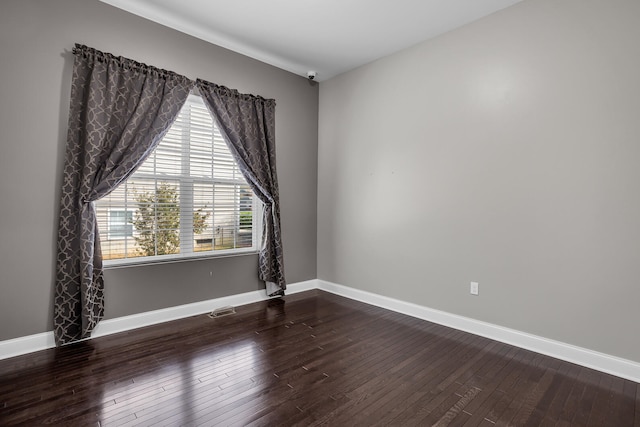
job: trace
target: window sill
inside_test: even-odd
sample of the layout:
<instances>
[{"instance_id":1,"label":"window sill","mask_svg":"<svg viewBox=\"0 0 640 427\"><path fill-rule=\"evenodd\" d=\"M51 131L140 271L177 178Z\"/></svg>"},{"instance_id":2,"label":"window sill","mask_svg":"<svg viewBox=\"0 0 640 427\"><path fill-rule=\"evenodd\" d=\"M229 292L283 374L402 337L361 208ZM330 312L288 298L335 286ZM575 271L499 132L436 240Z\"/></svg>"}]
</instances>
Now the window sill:
<instances>
[{"instance_id":1,"label":"window sill","mask_svg":"<svg viewBox=\"0 0 640 427\"><path fill-rule=\"evenodd\" d=\"M201 254L179 257L174 257L147 259L139 259L133 258L121 260L108 260L103 262L103 269L106 270L132 267L147 266L159 264L163 264L189 262L242 256L253 255L257 255L259 251L254 248L241 251L227 251L213 254L209 253L200 255Z\"/></svg>"}]
</instances>

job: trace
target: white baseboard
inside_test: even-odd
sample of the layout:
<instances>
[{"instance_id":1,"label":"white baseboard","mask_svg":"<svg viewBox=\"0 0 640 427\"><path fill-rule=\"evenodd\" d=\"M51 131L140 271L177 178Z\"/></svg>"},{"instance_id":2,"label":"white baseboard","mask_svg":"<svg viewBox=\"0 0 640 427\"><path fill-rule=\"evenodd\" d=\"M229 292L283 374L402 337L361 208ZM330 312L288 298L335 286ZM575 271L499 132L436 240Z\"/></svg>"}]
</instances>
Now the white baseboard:
<instances>
[{"instance_id":1,"label":"white baseboard","mask_svg":"<svg viewBox=\"0 0 640 427\"><path fill-rule=\"evenodd\" d=\"M136 314L102 321L97 325L92 334L92 338L103 336L174 320L202 314L210 312L217 308L228 306L232 306L236 307L268 299L265 290L255 291L218 298L204 301ZM308 281L288 284L286 293L291 294L317 288L317 284L316 280L310 280Z\"/></svg>"},{"instance_id":2,"label":"white baseboard","mask_svg":"<svg viewBox=\"0 0 640 427\"><path fill-rule=\"evenodd\" d=\"M103 336L174 320L210 312L217 308L228 306L239 306L268 299L265 290L260 290L183 305L100 321L94 330L91 338ZM7 340L0 342L0 360L33 352L55 347L55 339L52 331ZM287 295L317 288L317 279L287 285Z\"/></svg>"},{"instance_id":3,"label":"white baseboard","mask_svg":"<svg viewBox=\"0 0 640 427\"><path fill-rule=\"evenodd\" d=\"M46 332L2 341L0 341L0 360L46 349L54 347L55 343L53 332Z\"/></svg>"},{"instance_id":4,"label":"white baseboard","mask_svg":"<svg viewBox=\"0 0 640 427\"><path fill-rule=\"evenodd\" d=\"M380 295L333 283L318 279L318 288L325 291L404 314L509 344L576 364L640 383L640 363L538 336L488 323Z\"/></svg>"},{"instance_id":5,"label":"white baseboard","mask_svg":"<svg viewBox=\"0 0 640 427\"><path fill-rule=\"evenodd\" d=\"M349 287L317 279L287 285L287 295L314 289L318 289L376 306L516 346L640 383L640 363L624 359L557 341L488 323ZM264 291L254 291L245 293L112 319L101 321L92 333L92 338L98 337L205 313L224 306L239 306L268 299ZM52 331L8 340L0 341L0 360L54 347L55 343Z\"/></svg>"}]
</instances>

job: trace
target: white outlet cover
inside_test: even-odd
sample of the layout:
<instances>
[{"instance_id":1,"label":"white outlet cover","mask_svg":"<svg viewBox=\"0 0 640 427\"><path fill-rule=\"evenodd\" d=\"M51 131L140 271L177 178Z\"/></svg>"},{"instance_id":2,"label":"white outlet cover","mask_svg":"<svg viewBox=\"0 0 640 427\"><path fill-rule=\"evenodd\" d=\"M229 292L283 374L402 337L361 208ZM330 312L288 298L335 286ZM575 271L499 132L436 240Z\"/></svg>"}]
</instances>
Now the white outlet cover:
<instances>
[{"instance_id":1,"label":"white outlet cover","mask_svg":"<svg viewBox=\"0 0 640 427\"><path fill-rule=\"evenodd\" d=\"M473 295L479 295L479 283L477 282L470 282L470 293Z\"/></svg>"}]
</instances>

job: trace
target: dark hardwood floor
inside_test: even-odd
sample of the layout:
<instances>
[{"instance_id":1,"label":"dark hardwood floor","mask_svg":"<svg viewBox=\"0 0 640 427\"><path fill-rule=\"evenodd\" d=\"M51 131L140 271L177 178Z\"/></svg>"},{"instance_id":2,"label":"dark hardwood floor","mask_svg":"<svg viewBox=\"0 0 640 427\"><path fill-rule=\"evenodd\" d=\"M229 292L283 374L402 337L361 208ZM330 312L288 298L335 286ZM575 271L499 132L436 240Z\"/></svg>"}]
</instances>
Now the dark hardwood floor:
<instances>
[{"instance_id":1,"label":"dark hardwood floor","mask_svg":"<svg viewBox=\"0 0 640 427\"><path fill-rule=\"evenodd\" d=\"M359 425L480 426L530 425L557 426L640 426L640 384L490 340L315 290L237 308L235 315L213 319L203 315L0 361L0 425L174 425L237 425L244 426L305 425L347 426Z\"/></svg>"}]
</instances>

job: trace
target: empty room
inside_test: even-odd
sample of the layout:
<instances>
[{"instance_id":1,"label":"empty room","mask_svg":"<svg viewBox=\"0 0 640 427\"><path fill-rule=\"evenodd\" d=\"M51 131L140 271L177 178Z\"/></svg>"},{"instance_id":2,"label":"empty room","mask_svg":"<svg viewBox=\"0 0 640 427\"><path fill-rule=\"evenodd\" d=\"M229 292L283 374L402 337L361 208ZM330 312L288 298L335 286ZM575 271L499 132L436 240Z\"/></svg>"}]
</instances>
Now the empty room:
<instances>
[{"instance_id":1,"label":"empty room","mask_svg":"<svg viewBox=\"0 0 640 427\"><path fill-rule=\"evenodd\" d=\"M636 0L278 0L1 0L0 9L0 425L129 426L640 426L640 3Z\"/></svg>"}]
</instances>

